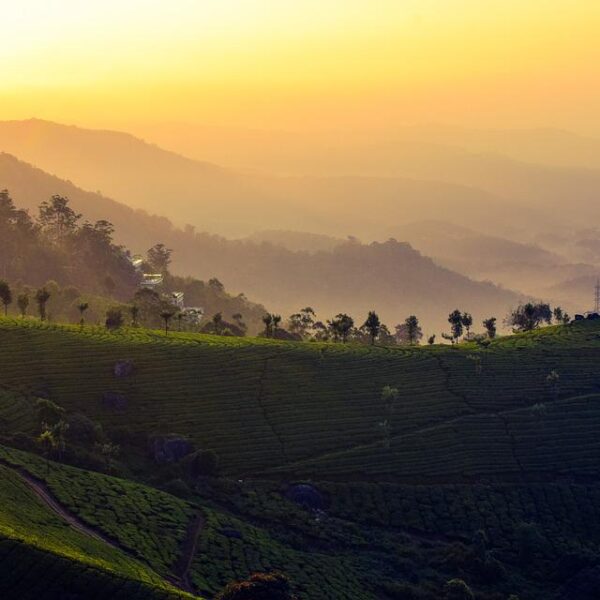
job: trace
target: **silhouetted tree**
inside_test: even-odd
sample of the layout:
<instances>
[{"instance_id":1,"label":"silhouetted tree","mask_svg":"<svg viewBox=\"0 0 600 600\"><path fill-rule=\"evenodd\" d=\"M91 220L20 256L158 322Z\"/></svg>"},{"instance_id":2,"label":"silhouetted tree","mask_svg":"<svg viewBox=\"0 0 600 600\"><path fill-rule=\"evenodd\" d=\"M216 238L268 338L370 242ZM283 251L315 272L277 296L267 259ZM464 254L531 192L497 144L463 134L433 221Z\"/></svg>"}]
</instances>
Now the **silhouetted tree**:
<instances>
[{"instance_id":1,"label":"silhouetted tree","mask_svg":"<svg viewBox=\"0 0 600 600\"><path fill-rule=\"evenodd\" d=\"M158 273L167 274L168 272L168 268L171 262L172 250L168 248L162 243L157 243L147 251L147 261L153 270Z\"/></svg>"},{"instance_id":2,"label":"silhouetted tree","mask_svg":"<svg viewBox=\"0 0 600 600\"><path fill-rule=\"evenodd\" d=\"M138 326L138 318L140 310L138 306L134 304L130 306L130 312L132 320L132 324L133 328Z\"/></svg>"},{"instance_id":3,"label":"silhouetted tree","mask_svg":"<svg viewBox=\"0 0 600 600\"><path fill-rule=\"evenodd\" d=\"M495 338L497 333L497 329L496 325L497 319L494 317L490 317L490 318L483 320L483 325L486 331L488 338L493 339Z\"/></svg>"},{"instance_id":4,"label":"silhouetted tree","mask_svg":"<svg viewBox=\"0 0 600 600\"><path fill-rule=\"evenodd\" d=\"M180 311L178 311L176 315L178 326L178 331L181 332L182 328L182 323L184 315L184 313Z\"/></svg>"},{"instance_id":5,"label":"silhouetted tree","mask_svg":"<svg viewBox=\"0 0 600 600\"><path fill-rule=\"evenodd\" d=\"M343 343L347 342L348 337L354 326L354 320L348 314L340 313L331 320L327 322L330 331L335 341L340 341Z\"/></svg>"},{"instance_id":6,"label":"silhouetted tree","mask_svg":"<svg viewBox=\"0 0 600 600\"><path fill-rule=\"evenodd\" d=\"M431 345L435 344L436 335L434 334L430 336L427 341L428 341L428 344Z\"/></svg>"},{"instance_id":7,"label":"silhouetted tree","mask_svg":"<svg viewBox=\"0 0 600 600\"><path fill-rule=\"evenodd\" d=\"M529 303L519 305L516 309L511 312L506 321L508 325L512 326L514 332L524 332L536 329L544 322L550 325L553 315L548 303L535 303L527 302Z\"/></svg>"},{"instance_id":8,"label":"silhouetted tree","mask_svg":"<svg viewBox=\"0 0 600 600\"><path fill-rule=\"evenodd\" d=\"M80 326L83 327L84 325L84 315L85 311L89 308L89 304L85 302L81 302L77 307L80 314Z\"/></svg>"},{"instance_id":9,"label":"silhouetted tree","mask_svg":"<svg viewBox=\"0 0 600 600\"><path fill-rule=\"evenodd\" d=\"M462 314L461 320L462 324L465 329L467 333L467 336L470 332L470 329L472 325L473 321L472 315L466 312Z\"/></svg>"},{"instance_id":10,"label":"silhouetted tree","mask_svg":"<svg viewBox=\"0 0 600 600\"><path fill-rule=\"evenodd\" d=\"M376 339L379 334L381 323L379 317L375 311L369 311L367 318L365 322L362 327L367 331L370 337L371 341L371 345L374 345Z\"/></svg>"},{"instance_id":11,"label":"silhouetted tree","mask_svg":"<svg viewBox=\"0 0 600 600\"><path fill-rule=\"evenodd\" d=\"M268 314L263 315L262 320L265 326L264 332L264 336L268 338L272 337L273 329L272 323L273 321L273 317L270 313L266 313Z\"/></svg>"},{"instance_id":12,"label":"silhouetted tree","mask_svg":"<svg viewBox=\"0 0 600 600\"><path fill-rule=\"evenodd\" d=\"M403 324L396 325L396 339L398 343L405 344L418 344L423 337L423 333L417 317L412 315L405 319Z\"/></svg>"},{"instance_id":13,"label":"silhouetted tree","mask_svg":"<svg viewBox=\"0 0 600 600\"><path fill-rule=\"evenodd\" d=\"M0 280L0 300L4 306L4 310L5 316L7 315L8 307L12 302L12 292L8 283L4 280Z\"/></svg>"},{"instance_id":14,"label":"silhouetted tree","mask_svg":"<svg viewBox=\"0 0 600 600\"><path fill-rule=\"evenodd\" d=\"M209 287L214 290L220 293L224 292L225 288L221 281L217 278L210 278L208 282Z\"/></svg>"},{"instance_id":15,"label":"silhouetted tree","mask_svg":"<svg viewBox=\"0 0 600 600\"><path fill-rule=\"evenodd\" d=\"M46 305L51 296L50 292L44 287L37 290L35 295L35 299L38 306L41 321L45 321L46 317Z\"/></svg>"},{"instance_id":16,"label":"silhouetted tree","mask_svg":"<svg viewBox=\"0 0 600 600\"><path fill-rule=\"evenodd\" d=\"M17 303L21 316L21 317L25 317L29 303L29 295L25 292L18 295L17 299Z\"/></svg>"},{"instance_id":17,"label":"silhouetted tree","mask_svg":"<svg viewBox=\"0 0 600 600\"><path fill-rule=\"evenodd\" d=\"M449 314L448 321L451 327L451 335L454 342L457 342L463 334L463 315L457 308L451 313Z\"/></svg>"},{"instance_id":18,"label":"silhouetted tree","mask_svg":"<svg viewBox=\"0 0 600 600\"><path fill-rule=\"evenodd\" d=\"M217 335L221 335L223 328L223 320L222 313L218 312L213 315L212 320L214 332Z\"/></svg>"},{"instance_id":19,"label":"silhouetted tree","mask_svg":"<svg viewBox=\"0 0 600 600\"><path fill-rule=\"evenodd\" d=\"M273 337L276 337L277 331L279 327L280 321L281 323L282 318L280 315L274 314L272 316L272 331Z\"/></svg>"},{"instance_id":20,"label":"silhouetted tree","mask_svg":"<svg viewBox=\"0 0 600 600\"><path fill-rule=\"evenodd\" d=\"M245 335L247 331L247 326L245 322L243 321L243 317L241 313L236 313L232 315L232 319L233 319L235 324L240 331Z\"/></svg>"},{"instance_id":21,"label":"silhouetted tree","mask_svg":"<svg viewBox=\"0 0 600 600\"><path fill-rule=\"evenodd\" d=\"M109 330L115 330L120 328L123 324L123 316L122 311L118 308L109 308L106 313L105 327Z\"/></svg>"},{"instance_id":22,"label":"silhouetted tree","mask_svg":"<svg viewBox=\"0 0 600 600\"><path fill-rule=\"evenodd\" d=\"M49 201L45 201L40 205L39 210L38 222L41 228L48 236L52 240L56 242L62 241L67 235L74 232L81 215L76 213L70 208L68 198L57 195L53 195Z\"/></svg>"},{"instance_id":23,"label":"silhouetted tree","mask_svg":"<svg viewBox=\"0 0 600 600\"><path fill-rule=\"evenodd\" d=\"M168 310L163 310L160 315L164 322L165 331L165 335L168 335L170 319L174 316L175 312Z\"/></svg>"},{"instance_id":24,"label":"silhouetted tree","mask_svg":"<svg viewBox=\"0 0 600 600\"><path fill-rule=\"evenodd\" d=\"M51 428L44 424L43 429L37 440L38 443L41 447L46 460L46 473L48 476L50 469L50 457L57 445L57 441Z\"/></svg>"},{"instance_id":25,"label":"silhouetted tree","mask_svg":"<svg viewBox=\"0 0 600 600\"><path fill-rule=\"evenodd\" d=\"M291 333L299 335L304 338L311 333L315 323L315 311L310 307L305 307L298 312L291 315L288 320L288 329Z\"/></svg>"}]
</instances>

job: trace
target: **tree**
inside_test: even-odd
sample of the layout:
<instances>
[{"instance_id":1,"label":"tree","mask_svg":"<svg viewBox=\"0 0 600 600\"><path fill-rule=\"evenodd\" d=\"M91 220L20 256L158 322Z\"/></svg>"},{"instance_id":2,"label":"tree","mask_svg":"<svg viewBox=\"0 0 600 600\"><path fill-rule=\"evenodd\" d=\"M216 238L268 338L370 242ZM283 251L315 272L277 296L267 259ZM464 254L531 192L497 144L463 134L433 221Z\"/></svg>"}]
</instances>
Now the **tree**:
<instances>
[{"instance_id":1,"label":"tree","mask_svg":"<svg viewBox=\"0 0 600 600\"><path fill-rule=\"evenodd\" d=\"M548 303L532 303L530 302L520 305L510 313L506 320L507 324L513 327L514 333L531 331L538 328L543 322L551 324L553 314Z\"/></svg>"},{"instance_id":2,"label":"tree","mask_svg":"<svg viewBox=\"0 0 600 600\"><path fill-rule=\"evenodd\" d=\"M140 309L137 305L133 304L130 308L130 312L132 320L132 327L137 327L138 325L138 318Z\"/></svg>"},{"instance_id":3,"label":"tree","mask_svg":"<svg viewBox=\"0 0 600 600\"><path fill-rule=\"evenodd\" d=\"M85 322L84 319L84 315L85 311L89 308L89 304L86 302L81 302L83 303L79 303L77 307L80 314L80 326L83 327Z\"/></svg>"},{"instance_id":4,"label":"tree","mask_svg":"<svg viewBox=\"0 0 600 600\"><path fill-rule=\"evenodd\" d=\"M458 341L463 334L463 315L457 308L451 313L449 314L448 321L451 327L451 336L454 344Z\"/></svg>"},{"instance_id":5,"label":"tree","mask_svg":"<svg viewBox=\"0 0 600 600\"><path fill-rule=\"evenodd\" d=\"M273 321L273 317L270 313L266 313L268 314L263 315L262 320L265 326L264 332L264 336L268 338L272 337L273 329L272 323Z\"/></svg>"},{"instance_id":6,"label":"tree","mask_svg":"<svg viewBox=\"0 0 600 600\"><path fill-rule=\"evenodd\" d=\"M419 343L423 336L422 327L421 329L417 316L411 315L405 319L403 324L395 325L396 334L395 336L398 343L405 344L407 343L412 345Z\"/></svg>"},{"instance_id":7,"label":"tree","mask_svg":"<svg viewBox=\"0 0 600 600\"><path fill-rule=\"evenodd\" d=\"M467 584L461 579L452 579L447 582L444 587L444 596L445 600L474 600L475 596Z\"/></svg>"},{"instance_id":8,"label":"tree","mask_svg":"<svg viewBox=\"0 0 600 600\"><path fill-rule=\"evenodd\" d=\"M167 248L163 243L157 243L147 251L147 261L153 270L158 273L167 274L169 265L171 264L172 249Z\"/></svg>"},{"instance_id":9,"label":"tree","mask_svg":"<svg viewBox=\"0 0 600 600\"><path fill-rule=\"evenodd\" d=\"M81 215L74 212L69 206L69 202L68 198L57 195L53 195L49 201L45 201L40 205L39 212L38 221L42 229L50 238L53 242L60 242L69 234L74 232Z\"/></svg>"},{"instance_id":10,"label":"tree","mask_svg":"<svg viewBox=\"0 0 600 600\"><path fill-rule=\"evenodd\" d=\"M175 312L168 310L163 310L160 315L164 322L165 331L165 335L168 335L169 327L169 323L170 319L174 316Z\"/></svg>"},{"instance_id":11,"label":"tree","mask_svg":"<svg viewBox=\"0 0 600 600\"><path fill-rule=\"evenodd\" d=\"M556 306L553 310L553 315L556 323L561 324L563 323L564 314L562 309L560 306Z\"/></svg>"},{"instance_id":12,"label":"tree","mask_svg":"<svg viewBox=\"0 0 600 600\"><path fill-rule=\"evenodd\" d=\"M288 320L288 329L291 333L296 334L303 338L307 337L310 334L314 327L315 321L315 311L310 307L305 307L298 312L291 315Z\"/></svg>"},{"instance_id":13,"label":"tree","mask_svg":"<svg viewBox=\"0 0 600 600\"><path fill-rule=\"evenodd\" d=\"M97 451L101 454L104 459L107 472L110 474L113 468L113 460L119 455L120 451L120 446L109 441L100 443L96 443L95 447Z\"/></svg>"},{"instance_id":14,"label":"tree","mask_svg":"<svg viewBox=\"0 0 600 600\"><path fill-rule=\"evenodd\" d=\"M243 337L246 333L247 331L247 326L245 322L243 320L243 315L239 312L232 315L232 318L236 327L239 329Z\"/></svg>"},{"instance_id":15,"label":"tree","mask_svg":"<svg viewBox=\"0 0 600 600\"><path fill-rule=\"evenodd\" d=\"M483 325L486 330L487 335L489 339L494 339L497 333L497 329L496 325L497 319L494 317L490 317L490 318L483 320Z\"/></svg>"},{"instance_id":16,"label":"tree","mask_svg":"<svg viewBox=\"0 0 600 600\"><path fill-rule=\"evenodd\" d=\"M327 322L329 330L330 330L335 341L340 341L343 343L347 342L348 337L354 326L354 320L348 314L340 313L333 319Z\"/></svg>"},{"instance_id":17,"label":"tree","mask_svg":"<svg viewBox=\"0 0 600 600\"><path fill-rule=\"evenodd\" d=\"M375 311L369 311L367 318L365 322L362 327L367 331L370 337L371 341L371 345L374 345L376 339L379 334L380 329L381 325L380 319Z\"/></svg>"},{"instance_id":18,"label":"tree","mask_svg":"<svg viewBox=\"0 0 600 600\"><path fill-rule=\"evenodd\" d=\"M181 332L182 328L182 323L184 315L185 314L181 311L178 311L176 315L177 321L178 331Z\"/></svg>"},{"instance_id":19,"label":"tree","mask_svg":"<svg viewBox=\"0 0 600 600\"><path fill-rule=\"evenodd\" d=\"M45 424L41 433L36 440L41 447L44 455L46 459L46 473L48 476L50 469L50 457L53 451L57 447L57 442L52 430Z\"/></svg>"},{"instance_id":20,"label":"tree","mask_svg":"<svg viewBox=\"0 0 600 600\"><path fill-rule=\"evenodd\" d=\"M47 303L51 296L48 290L43 286L42 288L38 289L35 295L35 299L38 306L41 321L45 321L46 317L46 307Z\"/></svg>"},{"instance_id":21,"label":"tree","mask_svg":"<svg viewBox=\"0 0 600 600\"><path fill-rule=\"evenodd\" d=\"M12 302L12 292L7 282L3 280L0 280L0 300L4 306L4 312L6 317L8 311L8 307Z\"/></svg>"},{"instance_id":22,"label":"tree","mask_svg":"<svg viewBox=\"0 0 600 600\"><path fill-rule=\"evenodd\" d=\"M225 288L221 281L217 278L210 278L208 282L209 287L219 293L220 293L224 292Z\"/></svg>"},{"instance_id":23,"label":"tree","mask_svg":"<svg viewBox=\"0 0 600 600\"><path fill-rule=\"evenodd\" d=\"M25 292L18 295L17 300L17 304L22 318L26 316L27 309L29 305L29 295Z\"/></svg>"},{"instance_id":24,"label":"tree","mask_svg":"<svg viewBox=\"0 0 600 600\"><path fill-rule=\"evenodd\" d=\"M473 320L472 315L466 312L462 314L461 319L462 324L465 329L467 333L467 336L470 332L470 327L472 326Z\"/></svg>"},{"instance_id":25,"label":"tree","mask_svg":"<svg viewBox=\"0 0 600 600\"><path fill-rule=\"evenodd\" d=\"M223 328L223 320L222 313L218 312L213 315L212 320L213 325L214 329L214 333L217 335L221 335Z\"/></svg>"},{"instance_id":26,"label":"tree","mask_svg":"<svg viewBox=\"0 0 600 600\"><path fill-rule=\"evenodd\" d=\"M279 327L280 321L281 323L282 317L281 316L277 314L273 314L272 317L272 333L273 337L276 337L277 331Z\"/></svg>"},{"instance_id":27,"label":"tree","mask_svg":"<svg viewBox=\"0 0 600 600\"><path fill-rule=\"evenodd\" d=\"M429 345L434 345L435 343L436 335L434 334L430 336L427 341Z\"/></svg>"},{"instance_id":28,"label":"tree","mask_svg":"<svg viewBox=\"0 0 600 600\"><path fill-rule=\"evenodd\" d=\"M254 573L245 581L229 583L215 598L215 600L297 600L295 596L293 595L289 581L286 576L281 573L275 572L270 573Z\"/></svg>"},{"instance_id":29,"label":"tree","mask_svg":"<svg viewBox=\"0 0 600 600\"><path fill-rule=\"evenodd\" d=\"M49 426L51 427L63 419L65 412L63 408L50 400L45 398L41 398L36 401L35 406L38 421L42 426Z\"/></svg>"},{"instance_id":30,"label":"tree","mask_svg":"<svg viewBox=\"0 0 600 600\"><path fill-rule=\"evenodd\" d=\"M108 330L115 330L120 328L123 324L123 316L122 311L118 308L114 307L107 310L106 315L105 325Z\"/></svg>"}]
</instances>

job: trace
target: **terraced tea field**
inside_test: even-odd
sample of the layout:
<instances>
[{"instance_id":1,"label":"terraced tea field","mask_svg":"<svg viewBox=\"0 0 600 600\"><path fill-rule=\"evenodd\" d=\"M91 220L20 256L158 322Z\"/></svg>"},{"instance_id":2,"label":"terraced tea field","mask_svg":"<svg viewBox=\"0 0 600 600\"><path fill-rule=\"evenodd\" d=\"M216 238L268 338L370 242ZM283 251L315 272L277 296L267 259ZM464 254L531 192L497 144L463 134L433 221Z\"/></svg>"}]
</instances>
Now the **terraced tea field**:
<instances>
[{"instance_id":1,"label":"terraced tea field","mask_svg":"<svg viewBox=\"0 0 600 600\"><path fill-rule=\"evenodd\" d=\"M587 322L499 339L483 350L472 345L407 348L373 348L361 346L284 342L187 334L164 334L146 330L125 330L114 334L99 328L79 328L2 319L0 323L0 378L6 388L28 395L46 395L69 411L83 412L109 429L122 427L142 435L174 433L189 437L197 447L214 449L218 453L224 474L250 475L292 465L295 475L390 475L409 481L419 477L436 477L443 471L453 478L477 476L483 472L513 475L523 470L545 471L544 460L553 460L560 471L562 458L527 453L527 439L551 447L556 424L580 409L585 411L584 421L596 418L594 398L564 403L567 399L600 391L600 326ZM400 391L391 416L392 443L389 453L382 447L380 422L387 417L380 390L388 384ZM588 474L597 454L579 459L575 434L564 466ZM121 394L127 405L122 409L106 407L102 397L107 392ZM133 375L115 378L114 364L125 359L134 365ZM526 409L542 403L547 413L536 421ZM546 377L554 369L561 376L557 388L551 388ZM472 356L480 356L480 372L475 366Z\"/></svg>"},{"instance_id":2,"label":"terraced tea field","mask_svg":"<svg viewBox=\"0 0 600 600\"><path fill-rule=\"evenodd\" d=\"M0 320L0 379L5 388L27 395L46 395L71 412L81 412L101 422L107 430L123 427L142 435L173 433L189 437L198 448L213 448L219 455L223 474L247 476L282 471L300 476L337 477L391 477L405 481L436 479L442 475L453 480L468 480L483 474L514 478L524 471L556 474L567 468L586 476L594 471L597 457L589 428L598 416L594 394L600 390L600 327L591 321L498 339L485 350L472 345L405 348L286 342L171 333L167 338L159 332L134 329L111 333L99 328L79 328L5 319ZM391 416L391 446L384 448L380 423L387 415L380 391L388 384L400 391ZM102 400L106 392L119 393L127 405L122 409L106 407ZM131 376L116 377L113 370L117 361L129 361L135 366ZM557 436L569 446L563 454L559 453L551 436ZM554 369L560 374L558 385L549 384L546 377ZM578 443L588 448L582 455Z\"/></svg>"},{"instance_id":3,"label":"terraced tea field","mask_svg":"<svg viewBox=\"0 0 600 600\"><path fill-rule=\"evenodd\" d=\"M90 598L140 598L174 599L184 596L144 564L120 550L74 529L58 516L33 492L15 471L0 464L0 550L3 566L0 581L0 594L7 598L47 598L58 597L67 589L74 593L84 594Z\"/></svg>"}]
</instances>

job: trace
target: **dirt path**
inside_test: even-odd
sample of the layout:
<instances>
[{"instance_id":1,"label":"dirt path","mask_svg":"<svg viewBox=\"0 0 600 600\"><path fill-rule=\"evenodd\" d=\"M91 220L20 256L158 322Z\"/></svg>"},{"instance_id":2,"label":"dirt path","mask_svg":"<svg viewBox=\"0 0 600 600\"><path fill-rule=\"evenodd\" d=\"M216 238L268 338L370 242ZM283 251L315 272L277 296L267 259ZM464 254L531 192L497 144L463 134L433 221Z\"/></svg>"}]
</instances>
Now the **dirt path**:
<instances>
[{"instance_id":1,"label":"dirt path","mask_svg":"<svg viewBox=\"0 0 600 600\"><path fill-rule=\"evenodd\" d=\"M120 546L109 538L82 522L79 518L69 511L56 500L46 485L23 469L12 466L5 462L4 464L15 471L21 478L47 506L57 514L72 527L82 533L109 545L118 550L125 551Z\"/></svg>"},{"instance_id":2,"label":"dirt path","mask_svg":"<svg viewBox=\"0 0 600 600\"><path fill-rule=\"evenodd\" d=\"M44 482L36 478L24 469L11 464L1 459L0 463L15 472L32 491L55 513L70 525L73 529L104 543L122 552L128 553L127 549L123 548L119 544L95 529L87 525L65 507L57 501L48 487ZM191 594L195 594L189 578L189 573L195 552L198 537L205 523L203 515L199 512L189 525L183 545L181 556L175 568L176 576L164 578L171 584Z\"/></svg>"},{"instance_id":3,"label":"dirt path","mask_svg":"<svg viewBox=\"0 0 600 600\"><path fill-rule=\"evenodd\" d=\"M186 537L183 543L181 555L174 569L180 583L181 588L190 593L195 593L192 585L189 579L189 573L196 550L198 538L201 531L205 524L205 519L201 512L198 512L196 516L190 523L187 528Z\"/></svg>"}]
</instances>

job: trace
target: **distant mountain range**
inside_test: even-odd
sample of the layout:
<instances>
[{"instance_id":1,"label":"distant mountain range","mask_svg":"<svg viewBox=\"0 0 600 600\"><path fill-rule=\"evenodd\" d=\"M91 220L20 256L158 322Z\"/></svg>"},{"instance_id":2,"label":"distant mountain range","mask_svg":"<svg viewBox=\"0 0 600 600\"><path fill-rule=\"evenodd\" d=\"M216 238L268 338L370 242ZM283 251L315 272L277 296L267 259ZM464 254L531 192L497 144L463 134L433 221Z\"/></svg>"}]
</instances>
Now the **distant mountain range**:
<instances>
[{"instance_id":1,"label":"distant mountain range","mask_svg":"<svg viewBox=\"0 0 600 600\"><path fill-rule=\"evenodd\" d=\"M337 176L310 175L280 176L236 171L168 152L125 133L84 129L36 120L0 122L0 150L10 153L48 172L72 181L84 189L95 190L133 207L164 215L180 226L188 223L205 231L233 237L250 234L259 229L292 229L342 236L355 235L365 239L380 239L389 227L422 219L443 219L487 232L500 231L513 236L530 235L536 230L557 229L563 221L557 216L558 204L568 197L573 216L578 217L576 208L589 200L599 181L596 173L533 167L500 158L473 155L460 150L410 144L400 153L396 148L391 156L380 151L361 153L363 165L370 162L382 165L391 160L402 167L387 175L373 175L368 168L353 170L362 175L347 175L351 170L349 165ZM332 151L322 159L332 160L336 152Z\"/></svg>"},{"instance_id":2,"label":"distant mountain range","mask_svg":"<svg viewBox=\"0 0 600 600\"><path fill-rule=\"evenodd\" d=\"M216 276L232 291L243 291L251 298L286 316L306 305L312 305L324 320L342 311L352 314L359 321L370 309L377 309L390 327L414 312L419 315L428 332L437 332L446 327L446 315L456 307L472 312L477 320L493 314L500 318L521 298L517 294L489 283L481 283L439 266L405 243L393 241L366 245L355 241L348 241L328 251L324 250L314 253L292 251L270 243L228 239L204 233L196 233L192 228L178 229L166 219L138 211L96 193L85 192L71 183L50 175L7 154L0 154L0 188L8 188L18 206L34 210L41 201L56 193L68 196L74 207L90 220L109 218L117 228L116 238L135 250L144 251L157 241L162 241L175 250L174 268L178 273L194 275L206 279Z\"/></svg>"}]
</instances>

